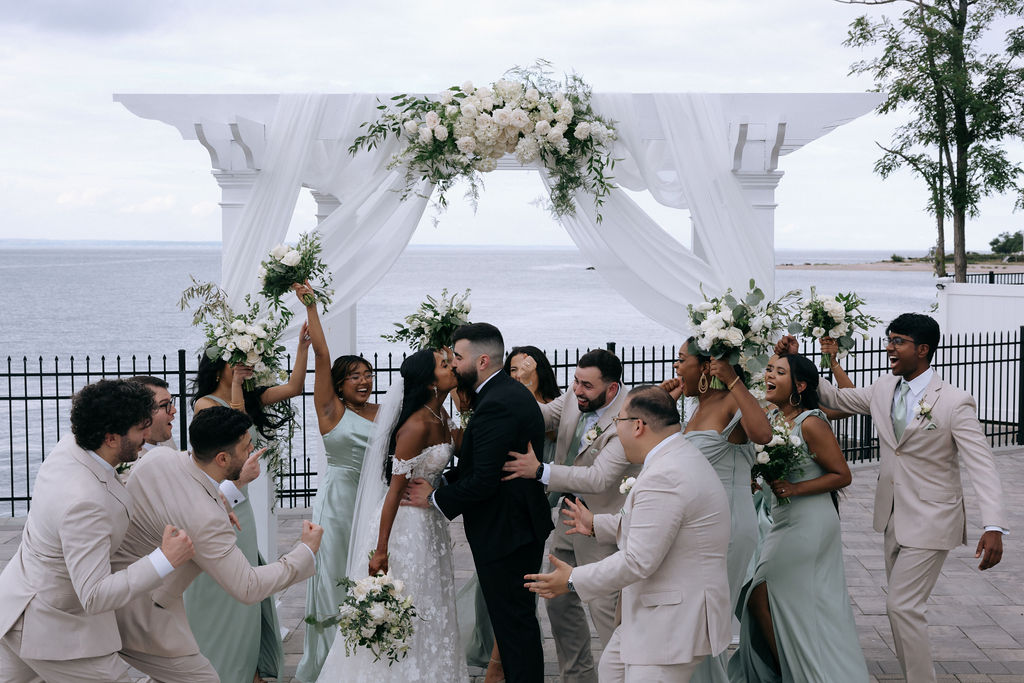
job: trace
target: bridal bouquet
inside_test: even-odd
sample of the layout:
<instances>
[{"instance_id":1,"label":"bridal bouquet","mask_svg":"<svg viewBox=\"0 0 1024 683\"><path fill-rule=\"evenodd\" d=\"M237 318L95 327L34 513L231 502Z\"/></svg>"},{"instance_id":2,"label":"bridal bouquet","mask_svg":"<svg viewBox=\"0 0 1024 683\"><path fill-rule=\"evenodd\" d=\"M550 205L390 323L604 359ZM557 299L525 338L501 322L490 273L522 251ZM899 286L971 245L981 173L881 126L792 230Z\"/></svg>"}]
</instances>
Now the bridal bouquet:
<instances>
[{"instance_id":1,"label":"bridal bouquet","mask_svg":"<svg viewBox=\"0 0 1024 683\"><path fill-rule=\"evenodd\" d=\"M281 358L286 349L279 341L287 325L285 317L275 318L271 312L263 313L259 304L246 295L244 312L235 312L228 306L225 293L213 283L199 283L193 278L193 285L183 292L179 307L183 310L198 300L193 319L193 325L202 327L205 335L204 351L210 359L220 358L232 365L245 365L253 368L254 377L245 381L245 389L251 390L258 386L269 386L286 377Z\"/></svg>"},{"instance_id":2,"label":"bridal bouquet","mask_svg":"<svg viewBox=\"0 0 1024 683\"><path fill-rule=\"evenodd\" d=\"M751 476L770 482L802 474L804 463L810 458L805 444L792 430L780 413L771 420L773 433L772 439L766 444L755 444L756 461L751 470ZM780 504L789 504L789 498L778 498Z\"/></svg>"},{"instance_id":3,"label":"bridal bouquet","mask_svg":"<svg viewBox=\"0 0 1024 683\"><path fill-rule=\"evenodd\" d=\"M551 179L550 208L557 215L574 215L573 199L579 189L592 194L598 210L613 186L607 173L612 168L611 143L616 137L612 123L598 115L591 105L591 88L577 74L566 76L564 82L552 80L548 62L541 60L532 68L511 68L500 81L478 88L470 82L452 86L432 98L402 94L392 97L390 105L377 106L382 113L376 121L362 123L367 132L355 139L349 150L351 154L380 145L391 135L403 145L388 166L405 168L405 199L420 180L436 185L439 206L446 206L446 194L460 178L469 182L468 194L475 206L484 173L496 170L497 160L510 153L522 166L538 162L545 167Z\"/></svg>"},{"instance_id":4,"label":"bridal bouquet","mask_svg":"<svg viewBox=\"0 0 1024 683\"><path fill-rule=\"evenodd\" d=\"M303 302L307 307L319 301L325 314L333 291L330 287L332 276L326 265L320 258L322 247L318 233L311 231L301 235L295 248L291 248L283 244L279 244L270 251L268 258L261 263L258 273L262 285L261 294L267 298L274 309L287 311L280 297L290 291L293 284L302 284L309 280L314 286L314 294L303 294Z\"/></svg>"},{"instance_id":5,"label":"bridal bouquet","mask_svg":"<svg viewBox=\"0 0 1024 683\"><path fill-rule=\"evenodd\" d=\"M417 311L404 319L404 323L394 323L396 330L394 334L382 335L383 340L394 342L407 342L414 351L425 348L439 349L452 346L452 336L457 328L467 323L471 306L468 299L471 290L467 289L463 294L449 295L445 287L438 300L428 294L425 301L421 303Z\"/></svg>"},{"instance_id":6,"label":"bridal bouquet","mask_svg":"<svg viewBox=\"0 0 1024 683\"><path fill-rule=\"evenodd\" d=\"M305 620L308 624L326 627L337 625L344 640L346 653L351 656L358 647L365 647L373 653L375 663L383 658L391 665L407 656L411 637L414 631L413 619L418 615L411 596L404 595L404 582L391 577L390 573L381 573L355 582L346 576L337 583L347 588L347 595L340 605L338 613L320 621L309 615Z\"/></svg>"},{"instance_id":7,"label":"bridal bouquet","mask_svg":"<svg viewBox=\"0 0 1024 683\"><path fill-rule=\"evenodd\" d=\"M773 340L785 326L785 322L792 317L792 307L798 292L792 291L775 301L766 301L763 291L757 287L754 280L749 280L750 291L741 299L737 299L729 288L722 297L708 299L705 294L705 302L687 306L694 339L689 350L690 354L723 359L731 365L739 365L743 371L743 381L749 385L752 376L763 371L773 350ZM716 377L712 377L710 387L717 389L727 388Z\"/></svg>"},{"instance_id":8,"label":"bridal bouquet","mask_svg":"<svg viewBox=\"0 0 1024 683\"><path fill-rule=\"evenodd\" d=\"M860 307L866 302L854 292L834 296L816 295L814 286L810 288L810 297L800 307L799 318L790 323L788 332L818 339L829 337L836 340L840 350L838 355L842 359L855 345L854 334L858 332L866 339L870 330L880 323L879 319L861 312ZM831 353L822 353L820 367L827 370L831 365Z\"/></svg>"}]
</instances>

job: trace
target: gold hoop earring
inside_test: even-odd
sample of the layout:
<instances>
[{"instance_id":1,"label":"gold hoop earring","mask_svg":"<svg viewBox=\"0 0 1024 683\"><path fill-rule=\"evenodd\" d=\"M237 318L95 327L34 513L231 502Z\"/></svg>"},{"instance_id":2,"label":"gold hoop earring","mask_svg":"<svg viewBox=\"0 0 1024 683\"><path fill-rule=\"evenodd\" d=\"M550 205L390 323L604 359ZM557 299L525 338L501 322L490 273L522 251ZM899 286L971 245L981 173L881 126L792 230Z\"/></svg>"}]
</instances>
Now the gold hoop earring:
<instances>
[{"instance_id":1,"label":"gold hoop earring","mask_svg":"<svg viewBox=\"0 0 1024 683\"><path fill-rule=\"evenodd\" d=\"M702 394L706 393L710 385L710 382L706 374L702 373L699 380L698 385L698 391Z\"/></svg>"},{"instance_id":2,"label":"gold hoop earring","mask_svg":"<svg viewBox=\"0 0 1024 683\"><path fill-rule=\"evenodd\" d=\"M793 394L790 395L789 400L790 405L794 407L799 407L802 403L802 396L800 392L796 393L797 400L794 404L793 399Z\"/></svg>"}]
</instances>

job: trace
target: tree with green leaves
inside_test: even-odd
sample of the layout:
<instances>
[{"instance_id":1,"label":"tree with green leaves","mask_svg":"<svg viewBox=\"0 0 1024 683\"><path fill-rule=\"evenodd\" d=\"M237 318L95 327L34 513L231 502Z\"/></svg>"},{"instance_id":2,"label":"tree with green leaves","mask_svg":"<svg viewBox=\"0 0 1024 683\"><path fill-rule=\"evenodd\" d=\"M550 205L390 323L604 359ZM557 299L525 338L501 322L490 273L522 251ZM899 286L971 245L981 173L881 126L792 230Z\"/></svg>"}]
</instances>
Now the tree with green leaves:
<instances>
[{"instance_id":1,"label":"tree with green leaves","mask_svg":"<svg viewBox=\"0 0 1024 683\"><path fill-rule=\"evenodd\" d=\"M990 241L990 246L994 254L1002 254L1007 255L1019 253L1024 251L1024 231L1018 231L1015 233L1004 232Z\"/></svg>"},{"instance_id":2,"label":"tree with green leaves","mask_svg":"<svg viewBox=\"0 0 1024 683\"><path fill-rule=\"evenodd\" d=\"M845 45L858 48L879 45L881 55L852 64L851 73L872 75L876 89L886 96L876 111L883 114L899 111L909 118L898 127L888 145L880 145L884 153L874 167L883 178L904 167L925 181L928 189L927 209L935 216L938 236L935 252L937 274L945 274L945 218L953 218L954 270L956 282L965 282L967 268L965 234L966 218L976 216L982 197L1007 193L1015 193L1015 208L1024 208L1024 186L1016 182L1024 176L1023 166L1011 160L1003 146L1007 140L1024 139L1024 68L1017 63L1024 51L1024 0L835 0L844 4L882 5L899 4L906 6L899 19L859 17L851 23ZM1005 30L1003 50L996 53L981 52L981 44L999 23L1015 24Z\"/></svg>"}]
</instances>

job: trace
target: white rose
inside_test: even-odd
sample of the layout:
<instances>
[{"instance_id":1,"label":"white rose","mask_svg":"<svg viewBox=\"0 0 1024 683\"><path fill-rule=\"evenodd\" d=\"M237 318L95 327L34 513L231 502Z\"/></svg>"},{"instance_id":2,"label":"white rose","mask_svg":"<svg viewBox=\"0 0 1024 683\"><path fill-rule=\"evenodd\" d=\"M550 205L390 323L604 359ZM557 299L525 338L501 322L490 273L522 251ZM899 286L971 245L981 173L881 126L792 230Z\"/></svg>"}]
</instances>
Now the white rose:
<instances>
[{"instance_id":1,"label":"white rose","mask_svg":"<svg viewBox=\"0 0 1024 683\"><path fill-rule=\"evenodd\" d=\"M267 333L265 329L259 326L255 326L252 333L256 338L263 339L267 338Z\"/></svg>"},{"instance_id":2,"label":"white rose","mask_svg":"<svg viewBox=\"0 0 1024 683\"><path fill-rule=\"evenodd\" d=\"M229 341L225 336L222 336L217 339L217 346L221 348L225 348L227 345Z\"/></svg>"},{"instance_id":3,"label":"white rose","mask_svg":"<svg viewBox=\"0 0 1024 683\"><path fill-rule=\"evenodd\" d=\"M825 330L820 327L814 327L812 331L812 336L816 338L820 338L825 336Z\"/></svg>"},{"instance_id":4,"label":"white rose","mask_svg":"<svg viewBox=\"0 0 1024 683\"><path fill-rule=\"evenodd\" d=\"M744 338L742 331L734 327L732 327L727 330L726 340L732 347L738 347L742 345Z\"/></svg>"},{"instance_id":5,"label":"white rose","mask_svg":"<svg viewBox=\"0 0 1024 683\"><path fill-rule=\"evenodd\" d=\"M538 121L535 127L535 133L540 136L546 136L550 132L551 128L550 124L547 120L543 120L543 119Z\"/></svg>"},{"instance_id":6,"label":"white rose","mask_svg":"<svg viewBox=\"0 0 1024 683\"><path fill-rule=\"evenodd\" d=\"M453 99L454 95L453 91L449 89L445 89L439 93L438 98L441 104L447 105L451 103Z\"/></svg>"},{"instance_id":7,"label":"white rose","mask_svg":"<svg viewBox=\"0 0 1024 683\"><path fill-rule=\"evenodd\" d=\"M235 331L240 332L244 330L246 326L244 320L239 319L235 319L230 323L231 329Z\"/></svg>"},{"instance_id":8,"label":"white rose","mask_svg":"<svg viewBox=\"0 0 1024 683\"><path fill-rule=\"evenodd\" d=\"M434 137L439 141L446 141L449 135L448 130L445 126L441 125L436 125L433 130Z\"/></svg>"},{"instance_id":9,"label":"white rose","mask_svg":"<svg viewBox=\"0 0 1024 683\"><path fill-rule=\"evenodd\" d=\"M257 356L257 360L253 361L253 368L255 373L259 375L266 373L269 369L267 365Z\"/></svg>"},{"instance_id":10,"label":"white rose","mask_svg":"<svg viewBox=\"0 0 1024 683\"><path fill-rule=\"evenodd\" d=\"M789 440L790 444L795 447L799 447L802 443L799 437L795 435L790 435Z\"/></svg>"},{"instance_id":11,"label":"white rose","mask_svg":"<svg viewBox=\"0 0 1024 683\"><path fill-rule=\"evenodd\" d=\"M583 140L587 139L590 135L591 131L591 127L589 123L585 122L580 122L576 127L574 132L574 136L579 140Z\"/></svg>"},{"instance_id":12,"label":"white rose","mask_svg":"<svg viewBox=\"0 0 1024 683\"><path fill-rule=\"evenodd\" d=\"M480 99L480 108L484 110L490 110L494 107L495 103L493 98L489 96L482 96Z\"/></svg>"},{"instance_id":13,"label":"white rose","mask_svg":"<svg viewBox=\"0 0 1024 683\"><path fill-rule=\"evenodd\" d=\"M247 365L253 366L254 372L258 373L255 366L259 363L261 358L259 354L255 350L247 352L246 361Z\"/></svg>"},{"instance_id":14,"label":"white rose","mask_svg":"<svg viewBox=\"0 0 1024 683\"><path fill-rule=\"evenodd\" d=\"M460 107L461 112L464 117L471 119L475 119L479 115L479 111L477 107L471 102L463 101Z\"/></svg>"},{"instance_id":15,"label":"white rose","mask_svg":"<svg viewBox=\"0 0 1024 683\"><path fill-rule=\"evenodd\" d=\"M376 632L376 628L372 626L368 626L360 629L360 634L363 638L368 639L372 638Z\"/></svg>"},{"instance_id":16,"label":"white rose","mask_svg":"<svg viewBox=\"0 0 1024 683\"><path fill-rule=\"evenodd\" d=\"M525 129L530 122L530 119L528 115L524 110L517 108L512 111L510 115L510 121L512 126L519 129Z\"/></svg>"},{"instance_id":17,"label":"white rose","mask_svg":"<svg viewBox=\"0 0 1024 683\"><path fill-rule=\"evenodd\" d=\"M258 269L257 273L258 279L262 282L266 279L267 272L266 268L261 265Z\"/></svg>"},{"instance_id":18,"label":"white rose","mask_svg":"<svg viewBox=\"0 0 1024 683\"><path fill-rule=\"evenodd\" d=\"M450 104L445 107L445 112L447 117L451 118L455 117L460 110L458 106L454 104Z\"/></svg>"},{"instance_id":19,"label":"white rose","mask_svg":"<svg viewBox=\"0 0 1024 683\"><path fill-rule=\"evenodd\" d=\"M781 445L785 442L781 435L775 434L767 445L769 447L773 447Z\"/></svg>"},{"instance_id":20,"label":"white rose","mask_svg":"<svg viewBox=\"0 0 1024 683\"><path fill-rule=\"evenodd\" d=\"M843 336L844 332L839 326L829 329L828 336L833 339L838 339Z\"/></svg>"},{"instance_id":21,"label":"white rose","mask_svg":"<svg viewBox=\"0 0 1024 683\"><path fill-rule=\"evenodd\" d=\"M535 88L528 88L525 92L525 98L528 102L535 103L539 101L540 96L538 90Z\"/></svg>"},{"instance_id":22,"label":"white rose","mask_svg":"<svg viewBox=\"0 0 1024 683\"><path fill-rule=\"evenodd\" d=\"M301 260L301 254L296 250L290 250L281 260L282 264L290 267L298 265Z\"/></svg>"},{"instance_id":23,"label":"white rose","mask_svg":"<svg viewBox=\"0 0 1024 683\"><path fill-rule=\"evenodd\" d=\"M506 108L493 110L492 116L495 123L503 127L510 125L511 121L511 114Z\"/></svg>"},{"instance_id":24,"label":"white rose","mask_svg":"<svg viewBox=\"0 0 1024 683\"><path fill-rule=\"evenodd\" d=\"M230 350L225 350L225 351L222 356L222 360L226 362L229 362L232 354L231 354Z\"/></svg>"},{"instance_id":25,"label":"white rose","mask_svg":"<svg viewBox=\"0 0 1024 683\"><path fill-rule=\"evenodd\" d=\"M403 125L406 132L409 136L417 135L418 129L418 123L414 120L409 119L405 121Z\"/></svg>"},{"instance_id":26,"label":"white rose","mask_svg":"<svg viewBox=\"0 0 1024 683\"><path fill-rule=\"evenodd\" d=\"M421 143L430 143L433 138L433 132L431 128L425 125L424 125L419 128L419 139Z\"/></svg>"},{"instance_id":27,"label":"white rose","mask_svg":"<svg viewBox=\"0 0 1024 683\"><path fill-rule=\"evenodd\" d=\"M234 341L229 340L225 346L225 350L229 352L233 352L237 347ZM230 354L228 354L226 359L230 358Z\"/></svg>"},{"instance_id":28,"label":"white rose","mask_svg":"<svg viewBox=\"0 0 1024 683\"><path fill-rule=\"evenodd\" d=\"M461 90L468 95L473 93L474 87L472 81L468 80L461 85Z\"/></svg>"},{"instance_id":29,"label":"white rose","mask_svg":"<svg viewBox=\"0 0 1024 683\"><path fill-rule=\"evenodd\" d=\"M439 124L440 120L438 114L432 110L427 112L424 120L427 126L431 128L435 127Z\"/></svg>"},{"instance_id":30,"label":"white rose","mask_svg":"<svg viewBox=\"0 0 1024 683\"><path fill-rule=\"evenodd\" d=\"M476 139L470 136L466 136L458 139L456 143L457 148L464 154L472 154L476 148Z\"/></svg>"},{"instance_id":31,"label":"white rose","mask_svg":"<svg viewBox=\"0 0 1024 683\"><path fill-rule=\"evenodd\" d=\"M235 335L232 339L236 348L247 353L253 349L253 341L251 336L242 334L244 335Z\"/></svg>"},{"instance_id":32,"label":"white rose","mask_svg":"<svg viewBox=\"0 0 1024 683\"><path fill-rule=\"evenodd\" d=\"M756 457L756 462L760 464L767 464L770 460L769 454L765 451L760 451Z\"/></svg>"},{"instance_id":33,"label":"white rose","mask_svg":"<svg viewBox=\"0 0 1024 683\"><path fill-rule=\"evenodd\" d=\"M700 303L695 306L695 310L699 312L707 312L713 309L713 305L709 302L705 301Z\"/></svg>"},{"instance_id":34,"label":"white rose","mask_svg":"<svg viewBox=\"0 0 1024 683\"><path fill-rule=\"evenodd\" d=\"M222 326L217 326L214 331L214 336L219 337L223 337L226 333L226 329Z\"/></svg>"},{"instance_id":35,"label":"white rose","mask_svg":"<svg viewBox=\"0 0 1024 683\"><path fill-rule=\"evenodd\" d=\"M393 582L394 591L399 594L403 592L405 587L404 582L399 579L395 579Z\"/></svg>"},{"instance_id":36,"label":"white rose","mask_svg":"<svg viewBox=\"0 0 1024 683\"><path fill-rule=\"evenodd\" d=\"M270 254L274 259L279 260L289 251L289 247L283 244L279 244L271 250Z\"/></svg>"}]
</instances>

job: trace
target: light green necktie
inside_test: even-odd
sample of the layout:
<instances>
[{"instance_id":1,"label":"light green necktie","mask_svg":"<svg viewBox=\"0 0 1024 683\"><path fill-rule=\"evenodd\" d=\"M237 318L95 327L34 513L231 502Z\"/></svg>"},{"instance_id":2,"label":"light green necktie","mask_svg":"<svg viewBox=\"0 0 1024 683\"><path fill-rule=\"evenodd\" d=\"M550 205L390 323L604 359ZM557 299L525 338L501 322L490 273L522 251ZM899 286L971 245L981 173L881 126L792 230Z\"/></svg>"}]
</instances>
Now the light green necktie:
<instances>
[{"instance_id":1,"label":"light green necktie","mask_svg":"<svg viewBox=\"0 0 1024 683\"><path fill-rule=\"evenodd\" d=\"M580 417L565 457L563 464L567 466L571 466L579 452L579 448L581 443L587 421L587 414L583 413ZM562 493L555 491L549 489L548 497L550 506L554 507Z\"/></svg>"},{"instance_id":2,"label":"light green necktie","mask_svg":"<svg viewBox=\"0 0 1024 683\"><path fill-rule=\"evenodd\" d=\"M901 439L907 424L907 401L906 399L910 389L909 383L904 380L900 384L899 395L893 413L893 425L894 431L897 441Z\"/></svg>"}]
</instances>

